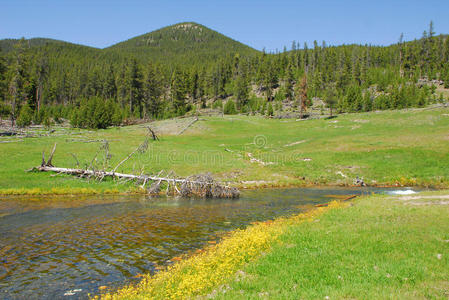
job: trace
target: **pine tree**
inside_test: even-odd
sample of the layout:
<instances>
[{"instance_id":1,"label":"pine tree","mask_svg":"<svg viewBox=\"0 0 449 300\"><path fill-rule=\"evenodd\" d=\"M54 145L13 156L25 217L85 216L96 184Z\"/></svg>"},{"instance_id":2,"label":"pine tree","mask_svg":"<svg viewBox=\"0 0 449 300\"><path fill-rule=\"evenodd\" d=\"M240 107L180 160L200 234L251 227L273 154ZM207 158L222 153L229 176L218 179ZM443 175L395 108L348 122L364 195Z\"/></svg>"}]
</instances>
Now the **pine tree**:
<instances>
[{"instance_id":1,"label":"pine tree","mask_svg":"<svg viewBox=\"0 0 449 300\"><path fill-rule=\"evenodd\" d=\"M112 99L116 97L117 91L117 86L116 86L114 70L112 65L109 65L105 75L105 78L103 82L102 93L103 97L107 99Z\"/></svg>"},{"instance_id":2,"label":"pine tree","mask_svg":"<svg viewBox=\"0 0 449 300\"><path fill-rule=\"evenodd\" d=\"M433 21L430 21L429 26L428 38L431 39L432 39L435 33L434 30L434 26Z\"/></svg>"},{"instance_id":3,"label":"pine tree","mask_svg":"<svg viewBox=\"0 0 449 300\"><path fill-rule=\"evenodd\" d=\"M134 115L137 109L138 117L143 118L142 99L142 75L137 60L133 59L130 63L127 71L125 84L127 89L130 115Z\"/></svg>"},{"instance_id":4,"label":"pine tree","mask_svg":"<svg viewBox=\"0 0 449 300\"><path fill-rule=\"evenodd\" d=\"M10 112L6 112L6 105L3 101L5 96L6 90L5 92L6 70L7 70L6 65L1 48L0 49L0 122L2 117L3 117Z\"/></svg>"},{"instance_id":5,"label":"pine tree","mask_svg":"<svg viewBox=\"0 0 449 300\"><path fill-rule=\"evenodd\" d=\"M300 80L298 80L298 82L296 86L296 96L299 102L300 114L300 118L304 118L303 117L304 112L306 112L308 103L308 91L307 78L305 74L304 74Z\"/></svg>"},{"instance_id":6,"label":"pine tree","mask_svg":"<svg viewBox=\"0 0 449 300\"><path fill-rule=\"evenodd\" d=\"M121 110L119 106L119 105L116 104L113 106L114 110L111 119L111 125L118 126L120 126L123 120L123 115Z\"/></svg>"},{"instance_id":7,"label":"pine tree","mask_svg":"<svg viewBox=\"0 0 449 300\"><path fill-rule=\"evenodd\" d=\"M334 109L337 102L337 97L336 93L335 88L331 86L332 87L328 87L325 98L325 101L327 106L330 110L330 115L332 118L333 114L333 109Z\"/></svg>"},{"instance_id":8,"label":"pine tree","mask_svg":"<svg viewBox=\"0 0 449 300\"><path fill-rule=\"evenodd\" d=\"M245 67L241 63L237 72L235 82L235 92L234 90L235 97L237 101L237 107L240 109L248 104L249 90L249 85L247 77L247 73Z\"/></svg>"},{"instance_id":9,"label":"pine tree","mask_svg":"<svg viewBox=\"0 0 449 300\"><path fill-rule=\"evenodd\" d=\"M367 112L372 110L373 104L372 105L371 93L368 91L367 90L363 96L362 108L363 106L363 111Z\"/></svg>"},{"instance_id":10,"label":"pine tree","mask_svg":"<svg viewBox=\"0 0 449 300\"><path fill-rule=\"evenodd\" d=\"M40 52L35 67L35 77L37 82L36 93L36 107L38 113L40 110L42 100L43 92L43 86L46 81L48 76L49 70L48 56L46 51L44 50Z\"/></svg>"},{"instance_id":11,"label":"pine tree","mask_svg":"<svg viewBox=\"0 0 449 300\"><path fill-rule=\"evenodd\" d=\"M267 115L269 116L273 116L274 114L274 112L273 107L271 102L269 102L267 111Z\"/></svg>"},{"instance_id":12,"label":"pine tree","mask_svg":"<svg viewBox=\"0 0 449 300\"><path fill-rule=\"evenodd\" d=\"M404 55L403 50L404 52L403 37L404 37L403 33L401 33L398 44L399 48L399 67L400 77L403 77L404 75L403 64L404 66Z\"/></svg>"},{"instance_id":13,"label":"pine tree","mask_svg":"<svg viewBox=\"0 0 449 300\"><path fill-rule=\"evenodd\" d=\"M293 99L293 86L294 80L293 67L291 63L289 63L287 69L285 81L285 98L290 101Z\"/></svg>"},{"instance_id":14,"label":"pine tree","mask_svg":"<svg viewBox=\"0 0 449 300\"><path fill-rule=\"evenodd\" d=\"M145 112L144 116L148 112L151 117L156 118L162 113L162 104L160 98L162 92L162 88L160 80L160 74L157 74L156 70L153 65L149 64L146 71L143 89L144 93Z\"/></svg>"},{"instance_id":15,"label":"pine tree","mask_svg":"<svg viewBox=\"0 0 449 300\"><path fill-rule=\"evenodd\" d=\"M25 127L30 125L33 117L33 113L32 110L28 104L29 103L26 103L21 107L19 115L17 119L17 125L20 127Z\"/></svg>"},{"instance_id":16,"label":"pine tree","mask_svg":"<svg viewBox=\"0 0 449 300\"><path fill-rule=\"evenodd\" d=\"M265 86L266 91L266 95L267 101L272 101L273 95L273 91L272 93L273 87L276 83L277 85L278 79L276 71L274 64L270 61L266 59L266 65L264 68L265 72L264 73L263 85Z\"/></svg>"},{"instance_id":17,"label":"pine tree","mask_svg":"<svg viewBox=\"0 0 449 300\"><path fill-rule=\"evenodd\" d=\"M185 78L184 73L177 69L173 74L172 78L171 91L171 95L173 104L175 111L175 113L179 115L183 115L186 111L186 99L187 91L185 83L186 82Z\"/></svg>"},{"instance_id":18,"label":"pine tree","mask_svg":"<svg viewBox=\"0 0 449 300\"><path fill-rule=\"evenodd\" d=\"M11 101L11 126L15 127L14 126L17 116L17 108L21 106L22 102L24 102L26 98L26 87L28 78L27 69L27 59L25 51L25 40L22 38L15 46L15 52L12 64L9 67L8 73L9 83L8 88L9 94Z\"/></svg>"}]
</instances>

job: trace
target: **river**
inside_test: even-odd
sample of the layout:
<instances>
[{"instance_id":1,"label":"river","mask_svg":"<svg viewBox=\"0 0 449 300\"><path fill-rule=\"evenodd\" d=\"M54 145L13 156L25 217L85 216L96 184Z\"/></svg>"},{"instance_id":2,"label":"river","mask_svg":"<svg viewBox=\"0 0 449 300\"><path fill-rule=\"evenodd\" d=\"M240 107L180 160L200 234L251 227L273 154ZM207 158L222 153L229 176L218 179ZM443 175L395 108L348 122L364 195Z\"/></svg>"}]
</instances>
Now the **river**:
<instances>
[{"instance_id":1,"label":"river","mask_svg":"<svg viewBox=\"0 0 449 300\"><path fill-rule=\"evenodd\" d=\"M165 197L151 198L143 195L123 196L86 196L8 197L0 198L0 299L85 299L99 292L100 287L114 288L138 280L140 274L154 272L171 263L171 259L203 247L209 243L217 242L224 233L237 228L243 228L252 222L268 220L299 213L312 208L317 204L327 202L339 196L385 191L387 189L349 188L296 188L292 189L271 189L244 191L239 199L205 199Z\"/></svg>"}]
</instances>

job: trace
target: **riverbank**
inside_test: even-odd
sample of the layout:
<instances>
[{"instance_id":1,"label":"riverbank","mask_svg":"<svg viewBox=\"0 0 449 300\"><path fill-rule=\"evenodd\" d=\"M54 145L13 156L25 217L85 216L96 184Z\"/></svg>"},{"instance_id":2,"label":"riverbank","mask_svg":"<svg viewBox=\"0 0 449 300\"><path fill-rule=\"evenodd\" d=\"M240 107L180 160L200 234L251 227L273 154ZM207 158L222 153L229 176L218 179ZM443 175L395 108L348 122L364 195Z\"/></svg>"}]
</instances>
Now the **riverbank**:
<instances>
[{"instance_id":1,"label":"riverbank","mask_svg":"<svg viewBox=\"0 0 449 300\"><path fill-rule=\"evenodd\" d=\"M145 126L150 126L160 135L160 141L150 141L147 152L135 155L116 170L125 173L141 173L156 174L163 170L167 173L173 171L180 177L209 172L218 180L240 188L311 186L351 186L359 177L369 186L419 186L441 188L449 188L449 154L447 150L449 122L449 109L443 107L431 109L415 109L339 115L335 118L302 121L270 119L254 116L202 117L184 132L182 127L192 123L187 119L176 119L153 122L148 124L94 131L56 127L46 133L41 133L19 138L0 137L0 194L78 194L137 193L141 192L133 183L108 180L102 181L82 179L67 175L25 172L29 169L40 164L43 150L48 154L57 142L53 165L60 167L86 167L93 165L97 168L112 169L140 145L149 131ZM108 141L109 160L104 161L104 141Z\"/></svg>"},{"instance_id":2,"label":"riverbank","mask_svg":"<svg viewBox=\"0 0 449 300\"><path fill-rule=\"evenodd\" d=\"M358 299L377 298L405 299L410 298L446 298L449 294L449 237L447 229L449 225L449 191L439 191L400 196L376 195L358 198L350 203L333 202L327 207L321 207L295 217L256 224L242 231L235 231L216 245L211 246L200 253L177 263L173 266L152 276L145 276L140 284L124 288L112 294L102 295L103 299L152 299L187 298L197 296L221 299L249 299L270 298L285 299L312 298L331 299L354 298Z\"/></svg>"},{"instance_id":3,"label":"riverbank","mask_svg":"<svg viewBox=\"0 0 449 300\"><path fill-rule=\"evenodd\" d=\"M346 205L335 201L327 205L290 218L280 218L274 221L256 223L243 230L235 230L222 239L220 243L201 250L192 256L184 259L176 258L177 263L160 272L153 276L146 274L138 285L125 287L112 294L105 294L100 297L104 299L184 299L203 294L228 281L245 265L270 249L272 245L285 230L287 225L293 223L300 223L311 220L331 209Z\"/></svg>"}]
</instances>

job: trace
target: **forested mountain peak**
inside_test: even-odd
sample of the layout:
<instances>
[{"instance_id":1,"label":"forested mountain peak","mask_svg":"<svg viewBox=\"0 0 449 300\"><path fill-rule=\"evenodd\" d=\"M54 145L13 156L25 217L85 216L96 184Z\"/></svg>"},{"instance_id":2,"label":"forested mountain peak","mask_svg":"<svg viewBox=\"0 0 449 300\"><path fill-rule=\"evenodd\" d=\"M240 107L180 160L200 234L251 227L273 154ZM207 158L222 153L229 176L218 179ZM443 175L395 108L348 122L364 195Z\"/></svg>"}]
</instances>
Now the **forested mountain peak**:
<instances>
[{"instance_id":1,"label":"forested mountain peak","mask_svg":"<svg viewBox=\"0 0 449 300\"><path fill-rule=\"evenodd\" d=\"M169 26L135 37L128 40L114 45L106 49L112 51L128 52L138 58L151 59L167 63L186 62L208 62L219 58L229 54L239 53L243 55L252 55L259 52L252 48L207 27L193 22L184 22Z\"/></svg>"},{"instance_id":2,"label":"forested mountain peak","mask_svg":"<svg viewBox=\"0 0 449 300\"><path fill-rule=\"evenodd\" d=\"M168 45L181 44L185 46L189 44L194 44L198 43L207 44L212 44L222 42L226 44L231 44L235 47L247 50L255 50L247 46L202 25L192 22L184 22L168 26L130 39L112 46L109 48L121 48L144 47L150 48L155 47L162 47Z\"/></svg>"}]
</instances>

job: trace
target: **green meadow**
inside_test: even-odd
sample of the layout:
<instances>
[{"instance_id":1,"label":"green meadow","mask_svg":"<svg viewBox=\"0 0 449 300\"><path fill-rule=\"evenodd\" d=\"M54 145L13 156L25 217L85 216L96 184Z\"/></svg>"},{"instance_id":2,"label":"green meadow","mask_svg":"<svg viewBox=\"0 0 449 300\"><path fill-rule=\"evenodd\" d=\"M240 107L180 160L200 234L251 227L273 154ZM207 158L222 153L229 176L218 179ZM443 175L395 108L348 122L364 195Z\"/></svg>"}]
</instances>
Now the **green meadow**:
<instances>
[{"instance_id":1,"label":"green meadow","mask_svg":"<svg viewBox=\"0 0 449 300\"><path fill-rule=\"evenodd\" d=\"M310 222L290 226L268 253L245 267L229 283L214 291L215 299L447 299L449 295L449 198L447 190L408 196L373 196L356 199L349 208L334 209Z\"/></svg>"},{"instance_id":2,"label":"green meadow","mask_svg":"<svg viewBox=\"0 0 449 300\"><path fill-rule=\"evenodd\" d=\"M77 158L80 167L93 167L99 169L112 169L145 140L148 134L146 126L150 126L160 135L160 141L150 141L147 152L136 154L116 171L138 174L143 173L156 174L163 170L165 174L172 172L181 177L208 172L212 173L217 179L239 187L301 186L310 185L353 185L356 177L362 178L367 185L393 185L449 187L449 108L430 108L339 115L335 118L310 120L278 119L242 115L209 117L203 116L183 133L178 134L191 122L192 118L167 120L144 124L93 131L55 127L49 136L22 138L2 137L0 145L0 190L2 194L38 193L98 193L135 192L140 190L134 184L117 182L113 180L98 181L57 174L25 172L29 169L40 164L43 150L48 156L55 142L57 146L52 165L60 167L75 167ZM110 158L106 161L103 141L108 140Z\"/></svg>"}]
</instances>

